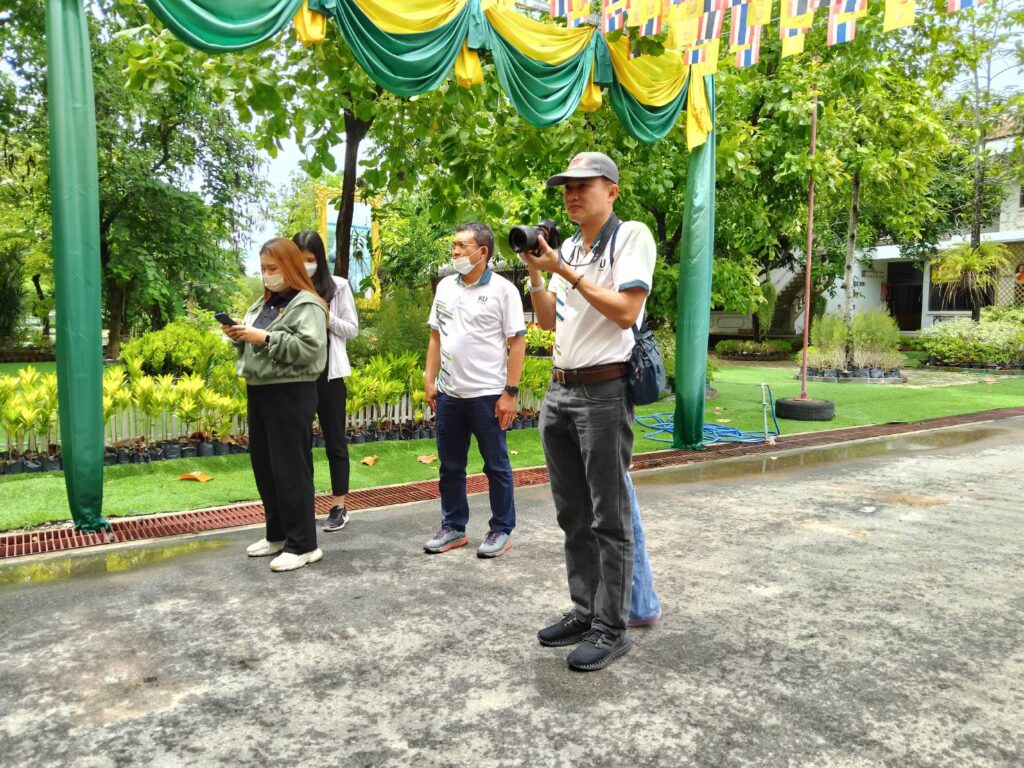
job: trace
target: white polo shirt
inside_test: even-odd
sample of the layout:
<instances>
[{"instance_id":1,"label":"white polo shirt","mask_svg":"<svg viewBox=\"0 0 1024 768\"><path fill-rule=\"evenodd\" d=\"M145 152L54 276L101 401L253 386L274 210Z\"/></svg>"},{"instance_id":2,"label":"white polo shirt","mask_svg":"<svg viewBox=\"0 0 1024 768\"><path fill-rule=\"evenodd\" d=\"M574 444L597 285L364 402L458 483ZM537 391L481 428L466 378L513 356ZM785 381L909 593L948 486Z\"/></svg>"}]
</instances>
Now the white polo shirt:
<instances>
[{"instance_id":1,"label":"white polo shirt","mask_svg":"<svg viewBox=\"0 0 1024 768\"><path fill-rule=\"evenodd\" d=\"M441 367L437 382L438 389L449 396L463 398L500 394L506 385L507 363L507 339L527 332L520 293L513 284L488 268L476 283L467 286L460 275L447 276L438 284L428 321L429 327L438 331L440 336Z\"/></svg>"},{"instance_id":2,"label":"white polo shirt","mask_svg":"<svg viewBox=\"0 0 1024 768\"><path fill-rule=\"evenodd\" d=\"M552 275L547 289L555 294L556 327L553 360L556 368L575 369L626 361L634 345L632 328L623 329L600 313L559 275ZM573 268L575 272L602 288L618 291L633 287L642 287L649 295L653 281L656 247L652 234L643 222L622 222L615 237L613 259L609 259L611 241L599 260L592 262L591 252L583 253L580 236L567 239L561 246L561 255ZM636 323L643 323L645 299Z\"/></svg>"}]
</instances>

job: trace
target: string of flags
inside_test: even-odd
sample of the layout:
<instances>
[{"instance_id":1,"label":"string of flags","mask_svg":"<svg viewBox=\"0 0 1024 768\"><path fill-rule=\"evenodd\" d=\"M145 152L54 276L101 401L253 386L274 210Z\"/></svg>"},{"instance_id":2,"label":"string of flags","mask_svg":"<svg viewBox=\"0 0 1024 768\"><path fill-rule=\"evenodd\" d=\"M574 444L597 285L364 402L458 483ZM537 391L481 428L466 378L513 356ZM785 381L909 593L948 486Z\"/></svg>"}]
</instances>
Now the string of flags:
<instances>
[{"instance_id":1,"label":"string of flags","mask_svg":"<svg viewBox=\"0 0 1024 768\"><path fill-rule=\"evenodd\" d=\"M659 35L667 28L665 48L682 53L689 64L704 64L704 74L716 72L721 37L726 11L730 14L728 49L735 54L735 66L742 68L758 64L764 27L772 21L772 0L601 0L600 29L605 34L623 31L641 36ZM857 22L868 14L868 0L777 0L780 4L779 32L783 58L803 52L806 33L810 30L816 11L827 10L828 27L827 42L829 46L854 41L857 31ZM589 21L591 6L589 0L550 0L551 18L565 18L568 28L580 27ZM914 24L917 0L884 0L884 32ZM947 0L947 11L952 13L974 7L985 0Z\"/></svg>"}]
</instances>

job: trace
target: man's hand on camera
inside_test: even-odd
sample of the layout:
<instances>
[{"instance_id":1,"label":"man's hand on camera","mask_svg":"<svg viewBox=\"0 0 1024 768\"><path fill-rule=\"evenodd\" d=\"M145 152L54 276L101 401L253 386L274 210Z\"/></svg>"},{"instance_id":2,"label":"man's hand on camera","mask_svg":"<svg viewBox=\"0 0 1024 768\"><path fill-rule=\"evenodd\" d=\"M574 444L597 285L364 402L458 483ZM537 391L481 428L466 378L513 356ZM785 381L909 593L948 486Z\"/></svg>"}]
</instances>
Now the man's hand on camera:
<instances>
[{"instance_id":1,"label":"man's hand on camera","mask_svg":"<svg viewBox=\"0 0 1024 768\"><path fill-rule=\"evenodd\" d=\"M528 267L532 267L542 272L546 272L553 273L557 272L560 264L560 257L558 252L549 246L542 235L538 235L538 248L535 250L526 254L521 254L520 257Z\"/></svg>"}]
</instances>

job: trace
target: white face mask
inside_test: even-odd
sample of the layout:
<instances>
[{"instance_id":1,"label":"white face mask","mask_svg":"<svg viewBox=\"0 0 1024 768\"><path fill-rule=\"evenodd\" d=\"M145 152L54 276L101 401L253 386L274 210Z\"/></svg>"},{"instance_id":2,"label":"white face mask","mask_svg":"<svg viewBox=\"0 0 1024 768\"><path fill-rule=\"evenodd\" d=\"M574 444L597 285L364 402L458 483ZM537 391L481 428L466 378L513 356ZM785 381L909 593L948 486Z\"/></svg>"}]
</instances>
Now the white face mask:
<instances>
[{"instance_id":1,"label":"white face mask","mask_svg":"<svg viewBox=\"0 0 1024 768\"><path fill-rule=\"evenodd\" d=\"M452 264L454 268L459 274L464 275L469 274L475 267L471 260L471 257L481 250L479 248L467 257L457 257L452 259Z\"/></svg>"},{"instance_id":2,"label":"white face mask","mask_svg":"<svg viewBox=\"0 0 1024 768\"><path fill-rule=\"evenodd\" d=\"M307 275L311 278L316 274L318 266L316 262L312 263L307 262L304 264Z\"/></svg>"},{"instance_id":3,"label":"white face mask","mask_svg":"<svg viewBox=\"0 0 1024 768\"><path fill-rule=\"evenodd\" d=\"M265 287L272 292L279 292L287 287L287 283L283 275L279 274L274 275L264 275L263 280Z\"/></svg>"}]
</instances>

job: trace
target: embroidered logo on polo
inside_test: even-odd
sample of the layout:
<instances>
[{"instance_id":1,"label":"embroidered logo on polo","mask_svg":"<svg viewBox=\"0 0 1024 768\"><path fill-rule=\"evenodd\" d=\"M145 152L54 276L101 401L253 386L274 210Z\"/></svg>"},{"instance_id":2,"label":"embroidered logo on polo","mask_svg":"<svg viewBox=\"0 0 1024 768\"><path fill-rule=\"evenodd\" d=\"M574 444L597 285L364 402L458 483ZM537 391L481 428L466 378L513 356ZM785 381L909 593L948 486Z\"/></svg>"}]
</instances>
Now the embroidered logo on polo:
<instances>
[{"instance_id":1,"label":"embroidered logo on polo","mask_svg":"<svg viewBox=\"0 0 1024 768\"><path fill-rule=\"evenodd\" d=\"M487 302L489 297L487 296L481 296L477 299L478 303L479 303L483 304Z\"/></svg>"}]
</instances>

